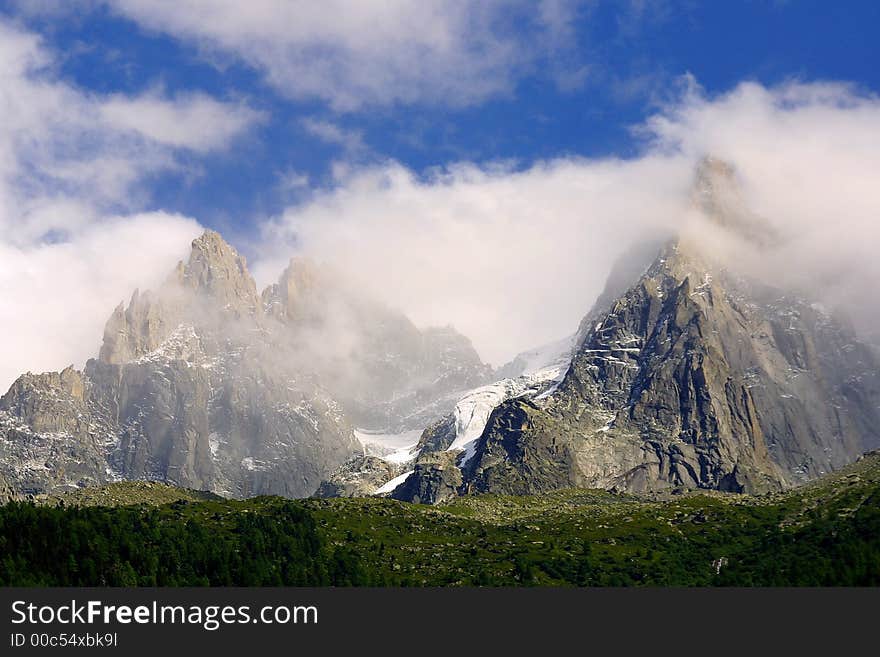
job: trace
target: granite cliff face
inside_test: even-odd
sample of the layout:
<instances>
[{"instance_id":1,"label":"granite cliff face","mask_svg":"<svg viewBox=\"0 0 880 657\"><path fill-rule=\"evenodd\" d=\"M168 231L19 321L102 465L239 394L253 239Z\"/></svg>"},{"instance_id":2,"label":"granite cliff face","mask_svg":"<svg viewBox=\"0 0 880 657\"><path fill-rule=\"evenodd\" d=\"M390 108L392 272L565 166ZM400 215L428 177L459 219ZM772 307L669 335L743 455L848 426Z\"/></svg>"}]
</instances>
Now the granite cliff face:
<instances>
[{"instance_id":1,"label":"granite cliff face","mask_svg":"<svg viewBox=\"0 0 880 657\"><path fill-rule=\"evenodd\" d=\"M822 475L855 460L864 451L880 447L880 364L874 351L860 341L846 323L797 293L774 288L736 273L733 268L702 252L700 245L684 236L666 242L651 262L634 253L614 271L606 290L581 324L565 377L552 389L515 394L497 404L476 439L458 445L457 458L438 469L429 448L414 463L410 477L392 493L395 498L428 501L448 497L451 485L457 494L480 492L528 494L572 486L644 491L680 488L701 488L754 493L782 489ZM693 200L707 220L760 252L778 238L744 207L736 189L733 168L716 160L705 160L698 171ZM425 433L424 442L449 451L442 422ZM620 284L634 268L638 271L625 287Z\"/></svg>"},{"instance_id":2,"label":"granite cliff face","mask_svg":"<svg viewBox=\"0 0 880 657\"><path fill-rule=\"evenodd\" d=\"M420 331L403 316L361 296L310 263L294 260L278 282L259 295L244 259L216 233L209 231L193 242L189 260L177 267L157 292L134 292L128 304L116 308L107 323L98 359L89 360L84 370L21 376L0 400L0 480L19 494L40 494L123 479L154 480L235 497L269 494L297 497L310 496L328 475L364 450L353 434L353 426L373 421L378 429L406 421L407 415L469 385L486 370L468 342L452 330Z\"/></svg>"},{"instance_id":3,"label":"granite cliff face","mask_svg":"<svg viewBox=\"0 0 880 657\"><path fill-rule=\"evenodd\" d=\"M749 284L705 267L679 242L668 247L640 280L595 321L576 350L569 371L558 389L544 400L511 399L496 408L474 450L474 456L461 465L467 491L531 492L569 486L616 488L640 491L677 487L759 492L784 488L838 468L880 444L878 364L871 351L829 315L797 297Z\"/></svg>"}]
</instances>

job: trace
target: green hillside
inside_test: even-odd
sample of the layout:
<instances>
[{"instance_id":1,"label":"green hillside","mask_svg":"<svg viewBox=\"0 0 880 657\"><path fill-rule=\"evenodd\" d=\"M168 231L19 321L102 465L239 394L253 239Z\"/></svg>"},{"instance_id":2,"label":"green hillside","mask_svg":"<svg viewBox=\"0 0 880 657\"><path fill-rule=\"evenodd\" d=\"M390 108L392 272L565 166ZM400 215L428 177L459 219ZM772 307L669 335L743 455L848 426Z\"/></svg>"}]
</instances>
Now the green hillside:
<instances>
[{"instance_id":1,"label":"green hillside","mask_svg":"<svg viewBox=\"0 0 880 657\"><path fill-rule=\"evenodd\" d=\"M473 496L434 508L381 499L285 500L271 497L232 502L158 485L119 484L38 505L16 502L0 507L0 583L7 585L601 585L880 585L880 454L874 453L844 470L787 493L758 497L700 493L647 497L586 490L567 490L534 497Z\"/></svg>"}]
</instances>

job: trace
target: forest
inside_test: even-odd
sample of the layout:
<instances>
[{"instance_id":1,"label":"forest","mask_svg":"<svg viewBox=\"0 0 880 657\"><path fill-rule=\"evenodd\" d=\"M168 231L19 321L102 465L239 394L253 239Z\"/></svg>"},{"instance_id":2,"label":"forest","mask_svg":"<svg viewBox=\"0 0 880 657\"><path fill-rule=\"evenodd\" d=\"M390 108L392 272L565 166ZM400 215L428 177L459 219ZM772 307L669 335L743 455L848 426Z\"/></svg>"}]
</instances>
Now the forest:
<instances>
[{"instance_id":1,"label":"forest","mask_svg":"<svg viewBox=\"0 0 880 657\"><path fill-rule=\"evenodd\" d=\"M583 490L564 490L533 497L471 496L435 508L378 498L288 500L266 497L246 500L188 499L167 502L170 488L157 500L126 501L120 505L85 505L63 500L52 504L16 501L0 506L0 584L7 586L746 586L880 586L880 457L875 456L827 480L785 493L757 498L696 492L660 499Z\"/></svg>"}]
</instances>

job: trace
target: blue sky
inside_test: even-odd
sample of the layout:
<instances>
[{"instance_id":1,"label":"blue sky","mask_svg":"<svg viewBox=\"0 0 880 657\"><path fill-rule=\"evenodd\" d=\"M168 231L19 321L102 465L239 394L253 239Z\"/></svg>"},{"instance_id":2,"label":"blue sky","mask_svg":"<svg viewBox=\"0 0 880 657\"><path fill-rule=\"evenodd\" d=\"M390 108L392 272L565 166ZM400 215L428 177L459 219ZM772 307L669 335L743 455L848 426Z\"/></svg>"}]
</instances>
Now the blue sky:
<instances>
[{"instance_id":1,"label":"blue sky","mask_svg":"<svg viewBox=\"0 0 880 657\"><path fill-rule=\"evenodd\" d=\"M750 202L781 230L799 236L797 259L842 298L867 281L880 286L880 266L853 268L852 263L877 261L863 250L880 240L877 176L880 171L880 3L865 1L471 0L0 0L0 322L12 335L0 345L0 387L24 369L57 369L93 356L108 312L136 288L158 286L198 232L213 227L246 255L260 286L272 281L293 253L305 253L347 271L367 292L403 310L419 325L454 323L492 364L572 332L597 295L615 258L649 230L677 230L685 220L694 163L709 152L734 164Z\"/></svg>"},{"instance_id":2,"label":"blue sky","mask_svg":"<svg viewBox=\"0 0 880 657\"><path fill-rule=\"evenodd\" d=\"M147 205L195 216L204 224L226 230L246 231L252 218L273 214L307 194L310 188L332 185L332 164L341 161L361 163L391 158L417 171L457 161L514 160L519 167L558 156L634 155L641 145L630 129L675 93L679 76L690 72L709 93L726 91L745 79L771 85L793 78L803 80L851 80L871 90L880 89L877 27L880 23L880 4L871 1L830 3L819 0L690 2L644 0L640 2L590 2L570 5L571 34L557 53L545 54L515 74L511 84L500 92L459 106L433 98L386 104L369 102L353 109L336 110L320 98L292 97L266 79L265 70L248 63L233 50L205 53L204 44L172 30L158 30L104 6L83 7L74 12L32 14L16 3L5 3L4 13L42 36L61 56L57 74L85 91L136 94L159 86L168 94L198 90L220 99L240 99L266 113L267 120L224 152L188 158L189 176L174 170L151 178ZM304 120L327 122L360 140L354 150L311 133L302 125ZM526 19L505 27L515 45L542 37ZM555 79L558 68L573 74L576 79L566 86ZM285 173L301 186L281 185Z\"/></svg>"}]
</instances>

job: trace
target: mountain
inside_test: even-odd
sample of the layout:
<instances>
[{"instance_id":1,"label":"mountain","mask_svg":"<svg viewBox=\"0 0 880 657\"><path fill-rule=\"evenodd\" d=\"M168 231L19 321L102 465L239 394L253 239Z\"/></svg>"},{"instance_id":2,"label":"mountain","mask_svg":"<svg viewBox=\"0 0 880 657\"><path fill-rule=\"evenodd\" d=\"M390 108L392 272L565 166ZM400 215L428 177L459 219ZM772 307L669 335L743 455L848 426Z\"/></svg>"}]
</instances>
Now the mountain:
<instances>
[{"instance_id":1,"label":"mountain","mask_svg":"<svg viewBox=\"0 0 880 657\"><path fill-rule=\"evenodd\" d=\"M293 260L278 282L259 294L244 259L215 232L208 231L193 242L188 262L179 264L158 291L133 294L127 306L119 304L107 322L98 358L89 360L82 372L69 367L60 373L24 374L0 400L0 478L10 490L27 495L50 493L120 480L153 480L238 498L267 493L297 498L310 495L328 475L364 449L354 434L356 425L380 431L405 425L421 412L442 414L454 405L455 394L444 407L442 399L479 383L488 372L467 340L450 328L419 330L405 316L359 294L347 281L307 261Z\"/></svg>"},{"instance_id":2,"label":"mountain","mask_svg":"<svg viewBox=\"0 0 880 657\"><path fill-rule=\"evenodd\" d=\"M435 412L426 429L392 434L358 434L366 452L348 462L319 487L316 495L320 497L345 497L391 493L415 471L427 471L438 480L442 479L443 463L454 463L454 456L463 450L470 450L483 431L492 411L505 400L525 395L544 395L560 382L570 364L573 336L520 354L494 372L494 381L459 394L451 410L444 415ZM443 483L446 495L405 494L404 499L416 499L433 502L452 495L460 480ZM416 484L417 476L409 483Z\"/></svg>"},{"instance_id":3,"label":"mountain","mask_svg":"<svg viewBox=\"0 0 880 657\"><path fill-rule=\"evenodd\" d=\"M697 488L756 493L780 490L817 477L855 460L864 451L880 447L880 364L875 351L860 341L846 322L795 291L776 288L738 271L734 263L720 259L698 239L685 234L670 240L626 287L621 287L621 273L643 265L635 255L617 267L606 290L580 326L569 366L561 381L547 391L516 391L495 403L483 429L454 444L444 440L419 456L410 467L411 473L391 494L398 499L436 503L455 495L476 492L532 494L565 487L593 487L632 491ZM697 170L694 195L696 209L724 239L745 243L761 257L773 257L769 247L779 238L745 207L732 166L707 158Z\"/></svg>"},{"instance_id":4,"label":"mountain","mask_svg":"<svg viewBox=\"0 0 880 657\"><path fill-rule=\"evenodd\" d=\"M305 259L292 260L278 282L264 291L262 297L266 313L286 326L288 339L297 353L298 360L305 362L344 405L352 423L371 432L397 433L421 428L450 409L461 392L491 379L493 370L482 362L469 340L450 327L417 328L405 315L373 300L336 272Z\"/></svg>"},{"instance_id":5,"label":"mountain","mask_svg":"<svg viewBox=\"0 0 880 657\"><path fill-rule=\"evenodd\" d=\"M212 230L193 241L191 253L156 291L134 292L108 319L99 353L83 369L21 376L0 399L0 499L54 493L118 481L156 481L237 498L271 493L287 497L384 495L431 504L472 492L531 494L569 487L589 487L634 492L699 489L754 493L782 490L836 470L880 444L880 358L839 315L812 300L803 290L784 289L751 265L772 259L785 238L749 208L732 165L709 157L698 166L691 195L692 214L679 235L636 244L612 270L605 289L570 338L521 354L495 372L481 361L469 341L450 327L420 329L401 313L373 299L353 280L304 258L293 259L275 283L259 293L244 258Z\"/></svg>"}]
</instances>

